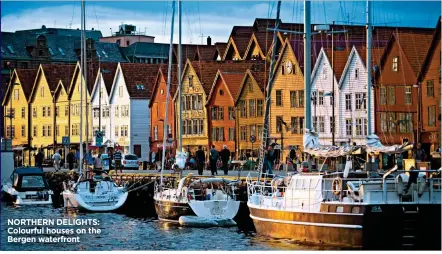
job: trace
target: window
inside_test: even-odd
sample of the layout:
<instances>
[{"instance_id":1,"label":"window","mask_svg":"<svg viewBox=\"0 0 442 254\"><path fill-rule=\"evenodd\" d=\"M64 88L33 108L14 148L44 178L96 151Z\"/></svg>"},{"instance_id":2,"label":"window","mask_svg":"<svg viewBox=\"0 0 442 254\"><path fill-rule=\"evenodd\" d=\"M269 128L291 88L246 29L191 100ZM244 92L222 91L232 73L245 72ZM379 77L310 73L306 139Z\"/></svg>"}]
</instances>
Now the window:
<instances>
[{"instance_id":1,"label":"window","mask_svg":"<svg viewBox=\"0 0 442 254\"><path fill-rule=\"evenodd\" d=\"M254 135L255 137L256 135L256 125L250 125L250 136Z\"/></svg>"},{"instance_id":2,"label":"window","mask_svg":"<svg viewBox=\"0 0 442 254\"><path fill-rule=\"evenodd\" d=\"M412 132L413 130L413 124L412 113L398 113L399 123L399 131L402 132Z\"/></svg>"},{"instance_id":3,"label":"window","mask_svg":"<svg viewBox=\"0 0 442 254\"><path fill-rule=\"evenodd\" d=\"M127 125L123 125L122 127L121 125L121 130L120 134L122 134L119 136L123 137L127 137L128 135L128 127Z\"/></svg>"},{"instance_id":4,"label":"window","mask_svg":"<svg viewBox=\"0 0 442 254\"><path fill-rule=\"evenodd\" d=\"M219 92L220 96L223 96L224 94L224 92L221 88Z\"/></svg>"},{"instance_id":5,"label":"window","mask_svg":"<svg viewBox=\"0 0 442 254\"><path fill-rule=\"evenodd\" d=\"M191 126L193 130L192 129L193 134L199 134L198 130L198 126L199 120L194 120L190 121L192 122Z\"/></svg>"},{"instance_id":6,"label":"window","mask_svg":"<svg viewBox=\"0 0 442 254\"><path fill-rule=\"evenodd\" d=\"M189 134L187 130L187 120L184 120L183 123L182 129L183 135L185 135Z\"/></svg>"},{"instance_id":7,"label":"window","mask_svg":"<svg viewBox=\"0 0 442 254\"><path fill-rule=\"evenodd\" d=\"M356 68L355 71L355 80L358 80L359 76L359 68Z\"/></svg>"},{"instance_id":8,"label":"window","mask_svg":"<svg viewBox=\"0 0 442 254\"><path fill-rule=\"evenodd\" d=\"M48 125L47 127L47 131L48 137L52 136L52 126Z\"/></svg>"},{"instance_id":9,"label":"window","mask_svg":"<svg viewBox=\"0 0 442 254\"><path fill-rule=\"evenodd\" d=\"M283 106L282 95L282 90L276 90L276 106L281 106L281 107Z\"/></svg>"},{"instance_id":10,"label":"window","mask_svg":"<svg viewBox=\"0 0 442 254\"><path fill-rule=\"evenodd\" d=\"M42 108L42 117L46 117L46 108L44 105Z\"/></svg>"},{"instance_id":11,"label":"window","mask_svg":"<svg viewBox=\"0 0 442 254\"><path fill-rule=\"evenodd\" d=\"M119 97L123 97L123 87L121 86L119 86Z\"/></svg>"},{"instance_id":12,"label":"window","mask_svg":"<svg viewBox=\"0 0 442 254\"><path fill-rule=\"evenodd\" d=\"M260 140L261 140L262 136L263 136L263 126L261 125L257 125L257 139Z\"/></svg>"},{"instance_id":13,"label":"window","mask_svg":"<svg viewBox=\"0 0 442 254\"><path fill-rule=\"evenodd\" d=\"M428 109L428 126L436 126L436 106L432 105L434 106L429 106Z\"/></svg>"},{"instance_id":14,"label":"window","mask_svg":"<svg viewBox=\"0 0 442 254\"><path fill-rule=\"evenodd\" d=\"M37 108L35 107L33 107L33 117L36 118L37 118Z\"/></svg>"},{"instance_id":15,"label":"window","mask_svg":"<svg viewBox=\"0 0 442 254\"><path fill-rule=\"evenodd\" d=\"M398 63L399 57L393 57L392 62L392 71L394 72L398 72Z\"/></svg>"},{"instance_id":16,"label":"window","mask_svg":"<svg viewBox=\"0 0 442 254\"><path fill-rule=\"evenodd\" d=\"M325 131L325 127L324 116L319 116L318 119L319 129L317 130L321 133L324 133Z\"/></svg>"},{"instance_id":17,"label":"window","mask_svg":"<svg viewBox=\"0 0 442 254\"><path fill-rule=\"evenodd\" d=\"M230 141L234 141L235 139L235 128L229 128L229 135L228 140Z\"/></svg>"},{"instance_id":18,"label":"window","mask_svg":"<svg viewBox=\"0 0 442 254\"><path fill-rule=\"evenodd\" d=\"M301 90L299 92L298 90L299 103L299 107L304 107L304 92L305 91Z\"/></svg>"},{"instance_id":19,"label":"window","mask_svg":"<svg viewBox=\"0 0 442 254\"><path fill-rule=\"evenodd\" d=\"M22 137L26 137L26 127L27 126L23 125L21 127L21 135Z\"/></svg>"},{"instance_id":20,"label":"window","mask_svg":"<svg viewBox=\"0 0 442 254\"><path fill-rule=\"evenodd\" d=\"M405 90L405 104L407 105L411 105L412 103L412 87L410 86L406 86L404 90Z\"/></svg>"},{"instance_id":21,"label":"window","mask_svg":"<svg viewBox=\"0 0 442 254\"><path fill-rule=\"evenodd\" d=\"M121 108L121 117L128 117L129 115L129 105L122 105Z\"/></svg>"},{"instance_id":22,"label":"window","mask_svg":"<svg viewBox=\"0 0 442 254\"><path fill-rule=\"evenodd\" d=\"M290 106L291 108L298 107L297 94L297 92L295 91L290 91Z\"/></svg>"},{"instance_id":23,"label":"window","mask_svg":"<svg viewBox=\"0 0 442 254\"><path fill-rule=\"evenodd\" d=\"M361 118L357 118L355 119L356 121L356 126L355 124L356 130L356 136L362 136L363 134L363 119Z\"/></svg>"},{"instance_id":24,"label":"window","mask_svg":"<svg viewBox=\"0 0 442 254\"><path fill-rule=\"evenodd\" d=\"M243 118L247 117L247 113L246 108L245 100L240 100L239 103L240 117L245 117Z\"/></svg>"},{"instance_id":25,"label":"window","mask_svg":"<svg viewBox=\"0 0 442 254\"><path fill-rule=\"evenodd\" d=\"M323 65L323 79L326 80L327 80L327 70L325 62Z\"/></svg>"},{"instance_id":26,"label":"window","mask_svg":"<svg viewBox=\"0 0 442 254\"><path fill-rule=\"evenodd\" d=\"M211 114L212 120L223 120L223 107L215 106L214 105L211 109Z\"/></svg>"},{"instance_id":27,"label":"window","mask_svg":"<svg viewBox=\"0 0 442 254\"><path fill-rule=\"evenodd\" d=\"M259 117L263 116L263 99L257 99L257 116Z\"/></svg>"},{"instance_id":28,"label":"window","mask_svg":"<svg viewBox=\"0 0 442 254\"><path fill-rule=\"evenodd\" d=\"M114 128L114 133L117 138L119 135L119 127L117 124Z\"/></svg>"},{"instance_id":29,"label":"window","mask_svg":"<svg viewBox=\"0 0 442 254\"><path fill-rule=\"evenodd\" d=\"M356 106L356 110L365 110L366 108L366 102L365 93L355 93Z\"/></svg>"},{"instance_id":30,"label":"window","mask_svg":"<svg viewBox=\"0 0 442 254\"><path fill-rule=\"evenodd\" d=\"M71 129L72 134L70 135L77 136L79 135L79 124L72 124Z\"/></svg>"},{"instance_id":31,"label":"window","mask_svg":"<svg viewBox=\"0 0 442 254\"><path fill-rule=\"evenodd\" d=\"M282 131L282 125L283 117L281 116L276 116L276 131L277 133L281 133Z\"/></svg>"},{"instance_id":32,"label":"window","mask_svg":"<svg viewBox=\"0 0 442 254\"><path fill-rule=\"evenodd\" d=\"M234 107L228 107L228 111L229 117L228 119L230 120L234 120Z\"/></svg>"},{"instance_id":33,"label":"window","mask_svg":"<svg viewBox=\"0 0 442 254\"><path fill-rule=\"evenodd\" d=\"M312 117L312 121L313 129L317 132L318 132L317 125L317 117Z\"/></svg>"},{"instance_id":34,"label":"window","mask_svg":"<svg viewBox=\"0 0 442 254\"><path fill-rule=\"evenodd\" d=\"M36 137L38 132L36 131L38 131L37 126L33 126L33 136Z\"/></svg>"},{"instance_id":35,"label":"window","mask_svg":"<svg viewBox=\"0 0 442 254\"><path fill-rule=\"evenodd\" d=\"M93 118L99 118L99 108L94 108L93 111Z\"/></svg>"},{"instance_id":36,"label":"window","mask_svg":"<svg viewBox=\"0 0 442 254\"><path fill-rule=\"evenodd\" d=\"M101 131L105 137L106 135L106 125L102 125L104 126L101 126Z\"/></svg>"},{"instance_id":37,"label":"window","mask_svg":"<svg viewBox=\"0 0 442 254\"><path fill-rule=\"evenodd\" d=\"M192 96L189 95L185 96L186 100L185 99L184 110L191 110L191 97Z\"/></svg>"},{"instance_id":38,"label":"window","mask_svg":"<svg viewBox=\"0 0 442 254\"><path fill-rule=\"evenodd\" d=\"M312 92L312 97L311 97L313 102L313 106L314 104L316 107L317 103L317 92L315 91Z\"/></svg>"},{"instance_id":39,"label":"window","mask_svg":"<svg viewBox=\"0 0 442 254\"><path fill-rule=\"evenodd\" d=\"M212 141L224 141L224 128L222 127L216 127L212 128Z\"/></svg>"},{"instance_id":40,"label":"window","mask_svg":"<svg viewBox=\"0 0 442 254\"><path fill-rule=\"evenodd\" d=\"M47 109L47 117L51 117L51 107L48 106Z\"/></svg>"},{"instance_id":41,"label":"window","mask_svg":"<svg viewBox=\"0 0 442 254\"><path fill-rule=\"evenodd\" d=\"M291 133L294 134L298 134L298 117L291 117Z\"/></svg>"},{"instance_id":42,"label":"window","mask_svg":"<svg viewBox=\"0 0 442 254\"><path fill-rule=\"evenodd\" d=\"M224 110L223 112L224 107L218 107L218 118L219 120L223 120L224 118Z\"/></svg>"},{"instance_id":43,"label":"window","mask_svg":"<svg viewBox=\"0 0 442 254\"><path fill-rule=\"evenodd\" d=\"M246 126L240 126L240 137L241 141L246 141L247 139L247 130Z\"/></svg>"},{"instance_id":44,"label":"window","mask_svg":"<svg viewBox=\"0 0 442 254\"><path fill-rule=\"evenodd\" d=\"M396 132L396 114L394 113L389 112L388 114L387 112L387 116L388 130L390 132Z\"/></svg>"},{"instance_id":45,"label":"window","mask_svg":"<svg viewBox=\"0 0 442 254\"><path fill-rule=\"evenodd\" d=\"M352 103L351 98L351 94L345 94L345 103L346 111L350 111L352 110L352 106L351 103L352 105L351 101Z\"/></svg>"},{"instance_id":46,"label":"window","mask_svg":"<svg viewBox=\"0 0 442 254\"><path fill-rule=\"evenodd\" d=\"M198 131L199 131L198 134L200 134L200 135L204 133L204 123L202 119L198 120L198 128L199 126Z\"/></svg>"},{"instance_id":47,"label":"window","mask_svg":"<svg viewBox=\"0 0 442 254\"><path fill-rule=\"evenodd\" d=\"M427 97L434 97L434 80L428 80L427 83Z\"/></svg>"},{"instance_id":48,"label":"window","mask_svg":"<svg viewBox=\"0 0 442 254\"><path fill-rule=\"evenodd\" d=\"M193 76L191 75L189 75L188 78L189 87L193 87Z\"/></svg>"},{"instance_id":49,"label":"window","mask_svg":"<svg viewBox=\"0 0 442 254\"><path fill-rule=\"evenodd\" d=\"M47 134L47 129L45 125L43 125L42 130L42 137L45 137Z\"/></svg>"},{"instance_id":50,"label":"window","mask_svg":"<svg viewBox=\"0 0 442 254\"><path fill-rule=\"evenodd\" d=\"M19 89L14 89L14 100L19 100Z\"/></svg>"},{"instance_id":51,"label":"window","mask_svg":"<svg viewBox=\"0 0 442 254\"><path fill-rule=\"evenodd\" d=\"M119 106L115 106L115 117L119 117Z\"/></svg>"},{"instance_id":52,"label":"window","mask_svg":"<svg viewBox=\"0 0 442 254\"><path fill-rule=\"evenodd\" d=\"M390 105L394 105L395 103L395 87L393 86L389 86L387 91L388 93L387 92L388 100L388 104Z\"/></svg>"},{"instance_id":53,"label":"window","mask_svg":"<svg viewBox=\"0 0 442 254\"><path fill-rule=\"evenodd\" d=\"M43 97L44 97L44 87L40 88L40 96Z\"/></svg>"},{"instance_id":54,"label":"window","mask_svg":"<svg viewBox=\"0 0 442 254\"><path fill-rule=\"evenodd\" d=\"M169 123L167 126L167 134L171 134L172 132L171 126Z\"/></svg>"},{"instance_id":55,"label":"window","mask_svg":"<svg viewBox=\"0 0 442 254\"><path fill-rule=\"evenodd\" d=\"M26 115L26 108L24 107L22 107L21 111L21 115L22 119L24 119Z\"/></svg>"},{"instance_id":56,"label":"window","mask_svg":"<svg viewBox=\"0 0 442 254\"><path fill-rule=\"evenodd\" d=\"M6 136L10 138L15 138L15 127L13 124L12 126L8 125L6 129ZM11 132L12 129L12 134Z\"/></svg>"},{"instance_id":57,"label":"window","mask_svg":"<svg viewBox=\"0 0 442 254\"><path fill-rule=\"evenodd\" d=\"M67 105L65 106L64 115L67 116L69 115L69 106Z\"/></svg>"},{"instance_id":58,"label":"window","mask_svg":"<svg viewBox=\"0 0 442 254\"><path fill-rule=\"evenodd\" d=\"M255 117L255 101L254 99L250 99L249 102L249 116L251 117Z\"/></svg>"},{"instance_id":59,"label":"window","mask_svg":"<svg viewBox=\"0 0 442 254\"><path fill-rule=\"evenodd\" d=\"M158 140L158 126L154 126L154 140Z\"/></svg>"},{"instance_id":60,"label":"window","mask_svg":"<svg viewBox=\"0 0 442 254\"><path fill-rule=\"evenodd\" d=\"M352 136L352 119L345 119L346 127L346 135L348 136Z\"/></svg>"},{"instance_id":61,"label":"window","mask_svg":"<svg viewBox=\"0 0 442 254\"><path fill-rule=\"evenodd\" d=\"M380 87L380 103L381 105L385 105L386 103L386 87Z\"/></svg>"},{"instance_id":62,"label":"window","mask_svg":"<svg viewBox=\"0 0 442 254\"><path fill-rule=\"evenodd\" d=\"M321 90L318 94L319 101L319 105L323 105L324 103L324 92L322 91Z\"/></svg>"},{"instance_id":63,"label":"window","mask_svg":"<svg viewBox=\"0 0 442 254\"><path fill-rule=\"evenodd\" d=\"M300 134L303 134L304 132L304 127L303 129L304 123L304 117L300 117L299 120L299 128Z\"/></svg>"},{"instance_id":64,"label":"window","mask_svg":"<svg viewBox=\"0 0 442 254\"><path fill-rule=\"evenodd\" d=\"M65 127L64 135L67 136L69 135L69 127L67 124Z\"/></svg>"}]
</instances>

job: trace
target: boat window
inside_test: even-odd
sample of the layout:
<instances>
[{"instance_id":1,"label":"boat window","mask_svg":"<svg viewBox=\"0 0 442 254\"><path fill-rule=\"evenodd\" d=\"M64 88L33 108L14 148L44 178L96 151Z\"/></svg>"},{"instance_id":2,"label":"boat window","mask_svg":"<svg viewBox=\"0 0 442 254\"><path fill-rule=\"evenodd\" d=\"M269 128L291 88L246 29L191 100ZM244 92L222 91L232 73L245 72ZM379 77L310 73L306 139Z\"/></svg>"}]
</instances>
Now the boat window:
<instances>
[{"instance_id":1,"label":"boat window","mask_svg":"<svg viewBox=\"0 0 442 254\"><path fill-rule=\"evenodd\" d=\"M14 186L17 186L18 182L18 175L19 174L15 173L11 176L12 180L11 178L12 181Z\"/></svg>"},{"instance_id":2,"label":"boat window","mask_svg":"<svg viewBox=\"0 0 442 254\"><path fill-rule=\"evenodd\" d=\"M135 155L125 155L125 159L128 160L138 160L138 157Z\"/></svg>"},{"instance_id":3,"label":"boat window","mask_svg":"<svg viewBox=\"0 0 442 254\"><path fill-rule=\"evenodd\" d=\"M22 179L22 188L38 188L45 187L44 181L42 176L23 176Z\"/></svg>"},{"instance_id":4,"label":"boat window","mask_svg":"<svg viewBox=\"0 0 442 254\"><path fill-rule=\"evenodd\" d=\"M352 213L357 214L361 213L360 212L360 207L356 206L357 207L352 207Z\"/></svg>"},{"instance_id":5,"label":"boat window","mask_svg":"<svg viewBox=\"0 0 442 254\"><path fill-rule=\"evenodd\" d=\"M336 208L336 212L339 213L343 213L344 209L344 207L343 206L339 206Z\"/></svg>"}]
</instances>

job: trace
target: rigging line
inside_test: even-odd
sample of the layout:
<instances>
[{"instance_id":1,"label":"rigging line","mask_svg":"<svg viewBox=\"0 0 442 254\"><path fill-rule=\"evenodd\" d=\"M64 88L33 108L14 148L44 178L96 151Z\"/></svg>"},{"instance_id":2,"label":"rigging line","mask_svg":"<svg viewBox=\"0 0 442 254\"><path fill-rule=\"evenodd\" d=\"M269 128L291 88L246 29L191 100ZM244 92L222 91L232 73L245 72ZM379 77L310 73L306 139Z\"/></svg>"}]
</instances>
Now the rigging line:
<instances>
[{"instance_id":1,"label":"rigging line","mask_svg":"<svg viewBox=\"0 0 442 254\"><path fill-rule=\"evenodd\" d=\"M70 25L69 24L69 29L71 29L74 17L75 11L76 3L74 0L73 5L73 9L72 13L71 22L69 23Z\"/></svg>"},{"instance_id":2,"label":"rigging line","mask_svg":"<svg viewBox=\"0 0 442 254\"><path fill-rule=\"evenodd\" d=\"M93 7L94 11L97 24L97 29L100 30L99 23L96 11L94 2L93 4Z\"/></svg>"}]
</instances>

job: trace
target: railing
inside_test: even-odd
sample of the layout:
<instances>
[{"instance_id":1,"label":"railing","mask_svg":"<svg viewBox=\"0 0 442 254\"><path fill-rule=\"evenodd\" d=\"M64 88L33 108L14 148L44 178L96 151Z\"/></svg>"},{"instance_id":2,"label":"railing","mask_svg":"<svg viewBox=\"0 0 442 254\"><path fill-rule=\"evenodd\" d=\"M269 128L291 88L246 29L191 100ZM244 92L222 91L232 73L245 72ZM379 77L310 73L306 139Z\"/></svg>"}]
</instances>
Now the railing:
<instances>
[{"instance_id":1,"label":"railing","mask_svg":"<svg viewBox=\"0 0 442 254\"><path fill-rule=\"evenodd\" d=\"M319 211L321 203L350 204L389 204L408 203L431 204L441 204L441 178L421 178L417 184L412 184L409 190L404 191L409 182L404 182L400 187L398 180L394 177L386 179L380 178L339 178L341 177L328 178L318 177L319 174L313 174L303 175L299 178L285 177L279 177L274 175L262 174L259 181L254 181L255 172L250 172L246 179L247 181L247 189L248 201L253 205L275 209L313 211Z\"/></svg>"}]
</instances>

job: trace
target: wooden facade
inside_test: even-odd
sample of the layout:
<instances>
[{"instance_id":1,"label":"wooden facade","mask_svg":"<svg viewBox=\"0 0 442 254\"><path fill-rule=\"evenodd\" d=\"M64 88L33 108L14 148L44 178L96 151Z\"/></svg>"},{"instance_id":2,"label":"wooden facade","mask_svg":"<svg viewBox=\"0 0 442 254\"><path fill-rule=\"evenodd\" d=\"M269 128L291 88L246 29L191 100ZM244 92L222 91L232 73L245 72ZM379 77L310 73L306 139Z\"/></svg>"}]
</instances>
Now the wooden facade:
<instances>
[{"instance_id":1,"label":"wooden facade","mask_svg":"<svg viewBox=\"0 0 442 254\"><path fill-rule=\"evenodd\" d=\"M417 119L418 105L418 96L417 79L432 38L432 33L427 31L416 31L414 32L404 32L394 33L390 39L381 58L381 63L379 73L376 77L375 90L375 131L380 138L383 144L402 144L406 139L410 142L416 142ZM416 52L416 48L421 49Z\"/></svg>"},{"instance_id":2,"label":"wooden facade","mask_svg":"<svg viewBox=\"0 0 442 254\"><path fill-rule=\"evenodd\" d=\"M283 151L280 158L284 162L290 150L286 146L303 147L304 111L304 104L310 102L304 102L304 85L303 74L289 40L286 40L278 60L275 66L275 71L271 95L270 118L270 132L271 142L275 142L282 145Z\"/></svg>"}]
</instances>

